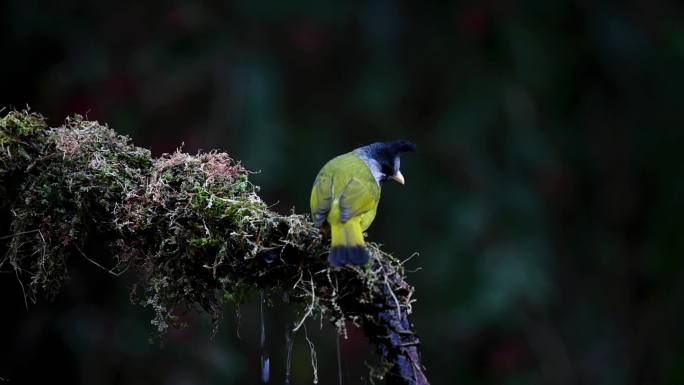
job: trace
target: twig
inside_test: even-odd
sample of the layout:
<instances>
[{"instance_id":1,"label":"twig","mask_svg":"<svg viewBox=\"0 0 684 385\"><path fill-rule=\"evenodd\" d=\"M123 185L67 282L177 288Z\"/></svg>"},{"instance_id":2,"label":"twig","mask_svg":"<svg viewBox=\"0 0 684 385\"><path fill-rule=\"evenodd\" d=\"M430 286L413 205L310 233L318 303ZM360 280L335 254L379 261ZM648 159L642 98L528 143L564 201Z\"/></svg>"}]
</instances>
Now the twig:
<instances>
[{"instance_id":1,"label":"twig","mask_svg":"<svg viewBox=\"0 0 684 385\"><path fill-rule=\"evenodd\" d=\"M0 237L0 240L2 240L14 237L21 235L37 232L39 231L37 228L36 230L32 230L24 231L12 234L7 235Z\"/></svg>"},{"instance_id":2,"label":"twig","mask_svg":"<svg viewBox=\"0 0 684 385\"><path fill-rule=\"evenodd\" d=\"M418 252L414 252L407 258L400 262L403 266L405 264L413 258L420 255Z\"/></svg>"},{"instance_id":3,"label":"twig","mask_svg":"<svg viewBox=\"0 0 684 385\"><path fill-rule=\"evenodd\" d=\"M401 309L400 304L388 281L387 279L387 275L385 273L384 278L384 282L387 287L387 288L395 303L397 308L397 316L400 317L401 315Z\"/></svg>"},{"instance_id":4,"label":"twig","mask_svg":"<svg viewBox=\"0 0 684 385\"><path fill-rule=\"evenodd\" d=\"M15 269L15 275L19 284L21 288L25 305L25 307L28 311L28 306L26 294L24 286L18 274L18 269Z\"/></svg>"},{"instance_id":5,"label":"twig","mask_svg":"<svg viewBox=\"0 0 684 385\"><path fill-rule=\"evenodd\" d=\"M112 269L108 269L102 265L90 258L75 244L73 244L77 251L87 260L103 270L116 277L120 277L119 276L127 271L128 267L122 271L118 272L113 271L113 267Z\"/></svg>"}]
</instances>

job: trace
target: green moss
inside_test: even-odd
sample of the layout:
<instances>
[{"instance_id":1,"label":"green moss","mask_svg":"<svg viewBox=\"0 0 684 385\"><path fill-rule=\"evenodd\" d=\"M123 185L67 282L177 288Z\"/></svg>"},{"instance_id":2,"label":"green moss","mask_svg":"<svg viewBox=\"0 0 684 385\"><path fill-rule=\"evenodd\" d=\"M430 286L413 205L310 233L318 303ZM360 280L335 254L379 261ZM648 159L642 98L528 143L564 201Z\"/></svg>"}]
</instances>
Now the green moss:
<instances>
[{"instance_id":1,"label":"green moss","mask_svg":"<svg viewBox=\"0 0 684 385\"><path fill-rule=\"evenodd\" d=\"M30 140L35 136L39 136L45 132L47 126L43 117L37 114L26 111L12 111L0 118L0 179L5 174L21 169L27 166L30 159L40 150L41 142Z\"/></svg>"},{"instance_id":2,"label":"green moss","mask_svg":"<svg viewBox=\"0 0 684 385\"><path fill-rule=\"evenodd\" d=\"M229 279L222 279L223 286L222 301L225 302L229 302L238 305L250 302L255 297L256 293L254 285L241 279L227 280Z\"/></svg>"},{"instance_id":3,"label":"green moss","mask_svg":"<svg viewBox=\"0 0 684 385\"><path fill-rule=\"evenodd\" d=\"M174 180L174 176L172 171L170 170L165 170L162 175L162 178L164 182L170 183Z\"/></svg>"},{"instance_id":4,"label":"green moss","mask_svg":"<svg viewBox=\"0 0 684 385\"><path fill-rule=\"evenodd\" d=\"M202 237L200 238L195 238L190 240L190 245L194 246L195 247L204 249L209 248L213 248L218 246L222 243L221 239L206 237Z\"/></svg>"},{"instance_id":5,"label":"green moss","mask_svg":"<svg viewBox=\"0 0 684 385\"><path fill-rule=\"evenodd\" d=\"M3 117L0 117L0 137L7 139L13 137L24 137L29 136L45 129L46 125L45 120L41 115L27 111L11 111Z\"/></svg>"}]
</instances>

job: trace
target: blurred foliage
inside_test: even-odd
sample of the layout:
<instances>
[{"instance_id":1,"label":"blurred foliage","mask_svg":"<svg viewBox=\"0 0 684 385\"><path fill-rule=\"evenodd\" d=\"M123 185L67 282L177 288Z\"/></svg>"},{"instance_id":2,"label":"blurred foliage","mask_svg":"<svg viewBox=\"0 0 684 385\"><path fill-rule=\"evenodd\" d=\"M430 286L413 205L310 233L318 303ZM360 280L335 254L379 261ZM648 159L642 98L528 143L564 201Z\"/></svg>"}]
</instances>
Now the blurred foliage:
<instances>
[{"instance_id":1,"label":"blurred foliage","mask_svg":"<svg viewBox=\"0 0 684 385\"><path fill-rule=\"evenodd\" d=\"M418 142L420 152L403 157L406 187L387 186L370 237L405 259L418 250L408 267L423 267L412 276L418 299L414 320L422 339L428 374L434 383L493 384L676 384L684 380L684 335L677 325L683 315L684 185L680 148L684 138L681 89L684 85L684 11L680 3L556 1L489 2L278 2L111 2L12 0L0 4L3 85L0 106L30 106L48 115L53 126L73 112L102 120L155 153L170 152L183 141L186 150L223 149L258 173L253 178L278 211L306 212L309 189L319 167L330 157L370 141L405 138ZM3 338L13 341L0 366L0 378L33 378L28 364L49 361L53 372L76 383L255 383L258 352L254 308L243 308L242 341L227 326L213 343L204 338L208 331L177 335L162 352L131 337L146 334L145 317L121 300L124 289L86 267L84 276L72 276L71 289L54 303L25 313L20 290L10 276L0 282L8 300ZM365 372L358 353L366 351L363 340L353 336L342 344L350 384ZM330 333L316 336L324 383L335 381L334 343ZM293 378L302 383L311 378L305 341L296 342ZM286 311L271 316L271 346L283 353Z\"/></svg>"}]
</instances>

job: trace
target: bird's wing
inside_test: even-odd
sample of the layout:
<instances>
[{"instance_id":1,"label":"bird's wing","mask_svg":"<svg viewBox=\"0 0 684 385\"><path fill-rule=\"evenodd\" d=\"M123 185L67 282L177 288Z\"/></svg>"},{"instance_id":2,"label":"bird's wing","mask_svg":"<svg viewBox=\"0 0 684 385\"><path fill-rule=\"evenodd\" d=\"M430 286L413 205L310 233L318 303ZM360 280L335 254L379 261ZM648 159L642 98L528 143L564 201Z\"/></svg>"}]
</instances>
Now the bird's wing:
<instances>
[{"instance_id":1,"label":"bird's wing","mask_svg":"<svg viewBox=\"0 0 684 385\"><path fill-rule=\"evenodd\" d=\"M354 175L342 190L339 201L340 209L340 220L343 222L376 208L380 197L380 189L376 181L372 178L360 178Z\"/></svg>"},{"instance_id":2,"label":"bird's wing","mask_svg":"<svg viewBox=\"0 0 684 385\"><path fill-rule=\"evenodd\" d=\"M319 228L325 221L329 211L330 211L333 199L333 180L331 176L325 173L320 173L315 180L311 193L310 202L311 211L314 223Z\"/></svg>"}]
</instances>

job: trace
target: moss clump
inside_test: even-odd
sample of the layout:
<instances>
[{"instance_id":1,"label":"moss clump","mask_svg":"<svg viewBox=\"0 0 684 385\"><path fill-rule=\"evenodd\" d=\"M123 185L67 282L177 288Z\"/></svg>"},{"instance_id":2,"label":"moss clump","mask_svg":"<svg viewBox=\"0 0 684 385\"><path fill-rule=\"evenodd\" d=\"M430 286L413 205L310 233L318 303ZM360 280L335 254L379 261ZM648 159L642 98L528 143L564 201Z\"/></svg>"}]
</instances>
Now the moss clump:
<instances>
[{"instance_id":1,"label":"moss clump","mask_svg":"<svg viewBox=\"0 0 684 385\"><path fill-rule=\"evenodd\" d=\"M26 168L34 158L42 149L42 141L34 139L38 136L45 135L45 129L47 126L43 117L37 114L26 111L12 111L0 118L0 180L10 182L14 173ZM9 195L7 190L17 187L4 183L0 185L0 196L5 197ZM8 203L6 199L0 200L0 208L6 207Z\"/></svg>"},{"instance_id":2,"label":"moss clump","mask_svg":"<svg viewBox=\"0 0 684 385\"><path fill-rule=\"evenodd\" d=\"M130 140L97 123L84 120L79 116L68 119L62 127L47 129L43 118L27 113L11 113L11 119L4 117L1 122L12 122L7 126L0 126L0 137L13 137L10 152L26 158L26 162L13 165L14 169L1 175L0 184L13 186L14 194L5 193L5 202L11 206L10 240L7 246L8 252L3 262L13 265L22 279L27 278L28 283L26 295L35 302L37 294L42 291L48 298L57 294L68 276L66 261L71 254L83 257L90 241L101 241L104 235L111 236L111 212L124 194L144 183L147 177L146 164L151 165L149 151L131 145Z\"/></svg>"},{"instance_id":3,"label":"moss clump","mask_svg":"<svg viewBox=\"0 0 684 385\"><path fill-rule=\"evenodd\" d=\"M409 383L426 383L419 361L416 338L407 317L411 310L413 289L405 282L402 264L373 244L369 245L371 261L367 266L331 269L326 262L327 244L307 217L300 215L281 215L270 210L257 194L259 189L249 182L249 172L226 154L214 152L193 155L177 152L153 160L148 151L132 145L127 137L117 135L104 125L77 116L66 120L63 126L47 129L42 118L22 111L0 120L0 134L8 155L0 155L0 186L15 186L0 191L4 204L1 215L8 219L5 225L11 235L1 247L8 251L0 266L11 266L21 281L27 282L27 296L35 302L39 293L53 297L68 278L68 258L85 258L101 266L87 255L96 252L99 261L108 255L114 260L105 269L116 275L134 266L141 276L136 301L155 310L153 323L161 334L170 326L181 327L175 315L180 310L196 309L208 313L217 327L225 301L243 303L258 293L285 293L293 303L299 304L300 319L295 328L312 316L331 320L343 334L346 320L362 327L381 357L381 371Z\"/></svg>"},{"instance_id":4,"label":"moss clump","mask_svg":"<svg viewBox=\"0 0 684 385\"><path fill-rule=\"evenodd\" d=\"M30 145L36 143L32 140L34 135L42 133L47 126L45 120L41 115L27 111L12 111L3 117L0 117L0 154L0 160L4 169L11 160L19 158L29 159L31 155L27 149Z\"/></svg>"}]
</instances>

